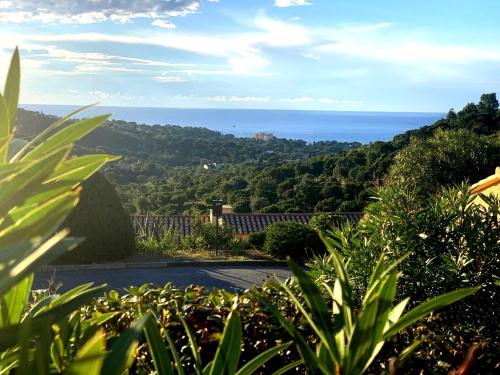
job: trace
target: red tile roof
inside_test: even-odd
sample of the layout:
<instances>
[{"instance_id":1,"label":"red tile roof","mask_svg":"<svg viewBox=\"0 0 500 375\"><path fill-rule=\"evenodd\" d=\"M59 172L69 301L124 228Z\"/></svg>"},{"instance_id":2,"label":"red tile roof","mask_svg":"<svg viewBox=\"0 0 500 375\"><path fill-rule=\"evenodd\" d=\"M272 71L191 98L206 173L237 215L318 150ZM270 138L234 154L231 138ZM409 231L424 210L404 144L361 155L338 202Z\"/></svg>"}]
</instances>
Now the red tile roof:
<instances>
[{"instance_id":1,"label":"red tile roof","mask_svg":"<svg viewBox=\"0 0 500 375\"><path fill-rule=\"evenodd\" d=\"M234 234L242 234L244 235L265 230L271 223L289 221L298 222L307 225L315 213L232 213L222 215L224 223L232 228ZM178 232L181 237L192 234L192 217L187 215L171 215L153 216L137 215L132 217L135 230L137 234L139 230L139 222L143 227L147 226L149 231L155 228L161 233L170 228ZM363 214L362 212L341 212L333 214L344 218L356 226ZM205 223L209 223L209 217L206 215L202 217Z\"/></svg>"}]
</instances>

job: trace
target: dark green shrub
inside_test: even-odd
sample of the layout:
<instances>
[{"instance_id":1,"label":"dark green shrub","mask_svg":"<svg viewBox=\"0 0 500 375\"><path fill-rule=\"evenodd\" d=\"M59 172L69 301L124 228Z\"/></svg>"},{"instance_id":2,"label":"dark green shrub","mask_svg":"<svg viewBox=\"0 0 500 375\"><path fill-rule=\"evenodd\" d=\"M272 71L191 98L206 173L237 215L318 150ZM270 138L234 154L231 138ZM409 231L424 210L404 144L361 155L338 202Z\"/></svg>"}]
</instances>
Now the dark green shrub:
<instances>
[{"instance_id":1,"label":"dark green shrub","mask_svg":"<svg viewBox=\"0 0 500 375\"><path fill-rule=\"evenodd\" d=\"M130 218L123 208L118 195L108 180L102 174L96 174L83 184L80 201L63 225L69 228L73 237L85 237L85 241L72 251L57 259L56 263L89 263L121 259L132 254L135 247L135 238Z\"/></svg>"},{"instance_id":2,"label":"dark green shrub","mask_svg":"<svg viewBox=\"0 0 500 375\"><path fill-rule=\"evenodd\" d=\"M264 248L264 244L266 239L266 233L263 231L259 232L255 232L250 234L248 240L250 247L258 250L262 250Z\"/></svg>"},{"instance_id":3,"label":"dark green shrub","mask_svg":"<svg viewBox=\"0 0 500 375\"><path fill-rule=\"evenodd\" d=\"M454 131L438 131L430 138L425 140L414 138L409 145L400 151L395 157L395 161L386 179L386 183L397 184L402 187L409 186L419 188L422 192L429 193L437 192L442 185L449 186L467 181L476 181L489 175L500 163L500 143L497 137L490 137L478 135L469 130L461 129Z\"/></svg>"},{"instance_id":4,"label":"dark green shrub","mask_svg":"<svg viewBox=\"0 0 500 375\"><path fill-rule=\"evenodd\" d=\"M267 227L266 232L266 239L264 245L264 250L273 256L283 259L289 256L294 259L303 259L311 255L316 252L324 252L324 246L316 232L308 226L294 222L281 222L274 223Z\"/></svg>"}]
</instances>

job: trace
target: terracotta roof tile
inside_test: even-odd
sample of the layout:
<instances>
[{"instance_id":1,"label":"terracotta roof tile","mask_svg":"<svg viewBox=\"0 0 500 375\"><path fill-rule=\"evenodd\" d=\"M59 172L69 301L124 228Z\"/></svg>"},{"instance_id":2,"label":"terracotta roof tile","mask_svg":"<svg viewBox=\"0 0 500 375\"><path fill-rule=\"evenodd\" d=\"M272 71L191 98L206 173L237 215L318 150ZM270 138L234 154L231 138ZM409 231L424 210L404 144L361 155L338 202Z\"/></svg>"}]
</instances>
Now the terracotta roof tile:
<instances>
[{"instance_id":1,"label":"terracotta roof tile","mask_svg":"<svg viewBox=\"0 0 500 375\"><path fill-rule=\"evenodd\" d=\"M224 214L222 216L224 223L232 228L234 233L241 234L249 234L265 230L271 224L277 222L290 221L302 223L307 225L315 213L280 214L268 213L249 213L241 214L233 213L231 214ZM155 230L160 235L166 230L170 228L176 231L182 237L192 234L192 220L191 216L185 215L172 215L154 216L136 215L131 217L136 234L138 234L141 227L146 227L149 232ZM363 214L362 212L343 212L334 214L349 220L355 226L359 221ZM203 216L203 223L208 223L210 218L207 215Z\"/></svg>"}]
</instances>

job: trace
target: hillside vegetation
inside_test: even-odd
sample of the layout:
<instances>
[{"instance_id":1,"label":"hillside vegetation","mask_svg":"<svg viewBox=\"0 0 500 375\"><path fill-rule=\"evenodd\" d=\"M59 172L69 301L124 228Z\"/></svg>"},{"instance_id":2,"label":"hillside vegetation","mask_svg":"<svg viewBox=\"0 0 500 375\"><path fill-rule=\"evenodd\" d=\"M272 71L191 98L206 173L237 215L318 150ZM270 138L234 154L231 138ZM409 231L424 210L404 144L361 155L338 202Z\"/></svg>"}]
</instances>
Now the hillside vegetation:
<instances>
[{"instance_id":1,"label":"hillside vegetation","mask_svg":"<svg viewBox=\"0 0 500 375\"><path fill-rule=\"evenodd\" d=\"M374 142L367 145L331 141L308 144L298 140L275 139L269 142L262 142L247 138L238 138L201 128L170 126L149 126L120 121L111 121L78 143L77 153L102 152L121 154L123 159L104 170L107 177L114 182L126 209L131 213L180 214L194 209L206 210L213 198L220 198L234 206L236 212L274 212L351 211L361 210L369 201L373 187L383 182L398 151L405 149L397 160L398 175L405 171L411 175L414 171L427 179L421 188L426 189L437 179L435 186L444 183L458 183L464 180L475 181L490 174L500 162L500 149L498 136L500 117L496 94L483 94L478 104L470 103L458 112L450 110L446 117L433 124L398 135L388 142ZM54 120L52 116L21 110L19 117L21 136L29 137ZM434 154L433 150L439 150L439 157Z\"/></svg>"}]
</instances>

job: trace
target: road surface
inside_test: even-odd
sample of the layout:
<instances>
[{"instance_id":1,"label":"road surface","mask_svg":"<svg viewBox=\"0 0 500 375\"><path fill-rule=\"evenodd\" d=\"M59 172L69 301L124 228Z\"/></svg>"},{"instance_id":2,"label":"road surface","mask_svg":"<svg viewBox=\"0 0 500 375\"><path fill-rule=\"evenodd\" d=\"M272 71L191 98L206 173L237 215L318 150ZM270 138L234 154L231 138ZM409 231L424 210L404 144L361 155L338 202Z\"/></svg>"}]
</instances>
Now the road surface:
<instances>
[{"instance_id":1,"label":"road surface","mask_svg":"<svg viewBox=\"0 0 500 375\"><path fill-rule=\"evenodd\" d=\"M182 287L192 284L198 284L210 288L215 287L233 291L251 288L254 284L260 286L265 280L277 278L282 281L291 275L287 267L273 266L220 266L215 266L156 268L148 268L105 270L87 270L71 271L41 272L36 273L33 288L35 289L46 288L51 278L63 284L59 291L64 292L82 283L93 282L97 285L105 283L112 289L122 290L130 285L139 286L145 283L150 283L161 286L168 282L172 282L175 287Z\"/></svg>"}]
</instances>

